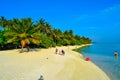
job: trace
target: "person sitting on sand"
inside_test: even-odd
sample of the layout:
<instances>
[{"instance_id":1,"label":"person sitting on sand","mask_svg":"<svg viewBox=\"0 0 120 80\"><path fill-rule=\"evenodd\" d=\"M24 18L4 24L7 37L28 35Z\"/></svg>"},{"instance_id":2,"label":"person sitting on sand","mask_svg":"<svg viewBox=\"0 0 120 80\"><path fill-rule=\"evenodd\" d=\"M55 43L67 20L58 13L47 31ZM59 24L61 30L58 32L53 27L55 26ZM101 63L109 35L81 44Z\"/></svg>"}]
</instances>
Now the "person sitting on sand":
<instances>
[{"instance_id":1,"label":"person sitting on sand","mask_svg":"<svg viewBox=\"0 0 120 80\"><path fill-rule=\"evenodd\" d=\"M61 51L62 55L65 55L65 51L63 50Z\"/></svg>"},{"instance_id":2,"label":"person sitting on sand","mask_svg":"<svg viewBox=\"0 0 120 80\"><path fill-rule=\"evenodd\" d=\"M59 52L57 48L56 49L55 53L58 54L58 52Z\"/></svg>"}]
</instances>

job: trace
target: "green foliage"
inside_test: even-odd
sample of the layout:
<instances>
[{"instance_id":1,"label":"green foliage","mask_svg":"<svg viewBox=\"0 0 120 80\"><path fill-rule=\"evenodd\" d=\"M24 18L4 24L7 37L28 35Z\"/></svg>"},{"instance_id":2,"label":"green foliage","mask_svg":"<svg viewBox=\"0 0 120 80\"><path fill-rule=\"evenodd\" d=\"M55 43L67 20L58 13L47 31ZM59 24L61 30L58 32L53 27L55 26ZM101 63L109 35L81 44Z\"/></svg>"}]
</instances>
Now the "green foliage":
<instances>
[{"instance_id":1,"label":"green foliage","mask_svg":"<svg viewBox=\"0 0 120 80\"><path fill-rule=\"evenodd\" d=\"M11 21L11 25L8 25L12 27L9 27L9 29L10 31L5 33L4 36L9 37L11 38L6 42L11 43L13 43L14 41L14 45L16 41L19 41L20 39L20 41L24 39L25 40L29 43L31 42L35 44L38 44L40 40L40 35L41 35L38 29L40 28L38 26L36 27L33 26L33 22L32 22L31 18L22 18L21 20L17 19L14 19Z\"/></svg>"},{"instance_id":2,"label":"green foliage","mask_svg":"<svg viewBox=\"0 0 120 80\"><path fill-rule=\"evenodd\" d=\"M63 46L70 45L76 45L87 44L91 43L91 40L90 39L83 36L83 37L78 36L80 35L74 35L74 34L73 30L67 30L63 32L59 29L56 29L52 28L52 27L47 21L46 23L44 19L40 19L37 23L33 23L31 18L23 18L21 19L15 18L11 20L8 20L3 17L1 17L0 20L0 26L5 28L4 31L0 31L0 45L6 46L7 45L11 45L8 43L11 43L13 45L19 46L21 41L22 40L24 39L25 40L31 44L32 45L36 44L37 46L47 48L51 46L52 44L52 47L59 46L65 45Z\"/></svg>"},{"instance_id":3,"label":"green foliage","mask_svg":"<svg viewBox=\"0 0 120 80\"><path fill-rule=\"evenodd\" d=\"M40 47L47 48L48 48L52 45L55 46L54 42L53 44L53 39L51 37L47 37L47 36L43 34L41 37Z\"/></svg>"},{"instance_id":4,"label":"green foliage","mask_svg":"<svg viewBox=\"0 0 120 80\"><path fill-rule=\"evenodd\" d=\"M4 31L0 31L0 44L3 45L7 44L7 40L11 38L9 37L5 37L4 34L9 31L6 30Z\"/></svg>"},{"instance_id":5,"label":"green foliage","mask_svg":"<svg viewBox=\"0 0 120 80\"><path fill-rule=\"evenodd\" d=\"M1 45L4 41L3 40L3 33L4 32L0 31L0 43Z\"/></svg>"}]
</instances>

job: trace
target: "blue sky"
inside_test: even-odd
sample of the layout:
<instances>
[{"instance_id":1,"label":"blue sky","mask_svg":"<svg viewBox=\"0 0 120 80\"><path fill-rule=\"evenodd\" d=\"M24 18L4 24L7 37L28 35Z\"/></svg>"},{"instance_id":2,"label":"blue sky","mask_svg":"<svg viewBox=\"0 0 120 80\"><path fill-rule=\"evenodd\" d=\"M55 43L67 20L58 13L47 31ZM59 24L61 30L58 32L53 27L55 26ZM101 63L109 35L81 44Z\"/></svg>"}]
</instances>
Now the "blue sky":
<instances>
[{"instance_id":1,"label":"blue sky","mask_svg":"<svg viewBox=\"0 0 120 80\"><path fill-rule=\"evenodd\" d=\"M76 35L85 36L90 38L94 41L108 42L119 41L120 41L120 36L119 38L120 32L120 0L0 0L0 16L3 16L8 19L17 18L30 17L35 21L40 20L38 19L43 18L48 22L55 28L61 29L63 31L72 29Z\"/></svg>"}]
</instances>

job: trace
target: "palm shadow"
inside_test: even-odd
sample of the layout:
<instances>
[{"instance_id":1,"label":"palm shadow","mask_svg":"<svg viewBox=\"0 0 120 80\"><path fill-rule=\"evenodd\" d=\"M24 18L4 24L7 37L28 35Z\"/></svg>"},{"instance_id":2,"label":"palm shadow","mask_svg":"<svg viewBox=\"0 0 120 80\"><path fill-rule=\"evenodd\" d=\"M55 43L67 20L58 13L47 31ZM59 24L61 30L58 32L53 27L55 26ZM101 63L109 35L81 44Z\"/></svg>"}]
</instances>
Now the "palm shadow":
<instances>
[{"instance_id":1,"label":"palm shadow","mask_svg":"<svg viewBox=\"0 0 120 80\"><path fill-rule=\"evenodd\" d=\"M19 53L30 52L37 52L41 50L38 48L29 48L29 50L26 48L22 48L24 49L19 49L18 51Z\"/></svg>"}]
</instances>

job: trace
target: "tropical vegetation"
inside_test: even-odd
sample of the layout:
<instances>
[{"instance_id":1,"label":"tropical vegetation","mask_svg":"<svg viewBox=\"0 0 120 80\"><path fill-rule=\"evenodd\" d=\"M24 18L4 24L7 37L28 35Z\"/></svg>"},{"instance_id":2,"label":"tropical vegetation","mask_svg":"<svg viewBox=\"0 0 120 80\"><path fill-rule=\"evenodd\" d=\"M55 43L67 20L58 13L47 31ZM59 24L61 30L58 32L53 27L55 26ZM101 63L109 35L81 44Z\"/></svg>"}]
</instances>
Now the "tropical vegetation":
<instances>
[{"instance_id":1,"label":"tropical vegetation","mask_svg":"<svg viewBox=\"0 0 120 80\"><path fill-rule=\"evenodd\" d=\"M34 48L38 47L37 48L41 47L43 48L47 48L51 46L53 47L58 46L75 45L87 44L91 43L91 39L87 38L83 36L75 35L73 31L74 30L68 30L64 31L64 32L59 29L54 28L47 22L45 22L45 20L41 18L38 22L33 22L31 18L21 18L23 19L14 18L10 20L6 19L5 17L1 16L0 21L0 27L4 28L3 29L3 31L1 28L0 33L0 50L10 49L21 48L22 48L21 53L24 47L28 47L27 48L29 52L29 46L30 48Z\"/></svg>"}]
</instances>

